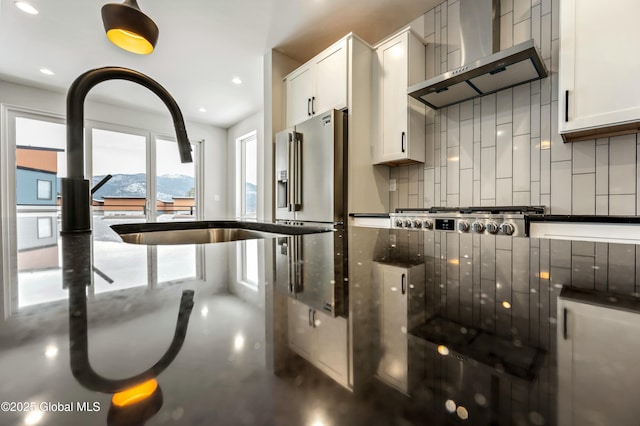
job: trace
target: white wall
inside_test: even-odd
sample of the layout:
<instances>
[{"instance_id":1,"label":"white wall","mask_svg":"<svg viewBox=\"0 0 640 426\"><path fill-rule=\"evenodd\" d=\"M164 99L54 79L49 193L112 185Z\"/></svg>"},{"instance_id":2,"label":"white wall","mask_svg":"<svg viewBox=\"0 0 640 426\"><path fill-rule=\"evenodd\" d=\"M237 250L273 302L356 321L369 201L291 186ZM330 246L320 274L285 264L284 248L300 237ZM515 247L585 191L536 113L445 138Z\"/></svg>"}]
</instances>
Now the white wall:
<instances>
[{"instance_id":1,"label":"white wall","mask_svg":"<svg viewBox=\"0 0 640 426\"><path fill-rule=\"evenodd\" d=\"M237 197L236 182L237 164L236 149L237 139L251 132L256 131L257 145L257 162L258 166L257 177L257 192L258 196L257 203L257 210L258 218L264 218L264 208L265 204L264 189L271 182L265 181L263 172L265 163L264 152L264 116L263 111L259 111L236 124L228 129L227 134L227 175L228 179L227 186L228 195L227 200L227 217L237 217L236 207Z\"/></svg>"}]
</instances>

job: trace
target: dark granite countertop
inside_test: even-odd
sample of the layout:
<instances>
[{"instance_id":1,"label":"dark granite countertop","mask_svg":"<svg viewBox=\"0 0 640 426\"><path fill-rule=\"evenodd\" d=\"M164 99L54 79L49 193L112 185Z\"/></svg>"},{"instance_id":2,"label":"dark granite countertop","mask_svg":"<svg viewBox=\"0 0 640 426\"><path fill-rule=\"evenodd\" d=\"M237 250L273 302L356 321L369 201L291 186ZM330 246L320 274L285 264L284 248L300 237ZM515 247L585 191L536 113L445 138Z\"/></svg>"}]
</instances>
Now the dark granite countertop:
<instances>
[{"instance_id":1,"label":"dark granite countertop","mask_svg":"<svg viewBox=\"0 0 640 426\"><path fill-rule=\"evenodd\" d=\"M351 227L347 230L257 239L263 277L255 288L235 284L235 255L241 242L203 244L204 279L85 295L91 283L91 234L62 236L67 268L63 272L66 300L10 310L0 326L0 400L12 403L0 413L0 424L85 425L145 424L152 425L485 425L636 424L636 396L640 388L635 371L635 337L640 329L640 317L636 309L640 276L640 251L636 245L578 242L424 231ZM154 378L160 389L142 403L123 409L115 407L111 396L129 385Z\"/></svg>"}]
</instances>

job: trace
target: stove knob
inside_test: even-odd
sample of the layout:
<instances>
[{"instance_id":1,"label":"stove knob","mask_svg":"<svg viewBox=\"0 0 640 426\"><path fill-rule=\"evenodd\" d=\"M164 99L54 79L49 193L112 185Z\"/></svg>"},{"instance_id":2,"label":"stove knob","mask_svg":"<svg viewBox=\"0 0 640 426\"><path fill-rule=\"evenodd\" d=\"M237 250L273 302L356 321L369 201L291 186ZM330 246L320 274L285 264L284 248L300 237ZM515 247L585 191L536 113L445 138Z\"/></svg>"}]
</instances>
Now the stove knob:
<instances>
[{"instance_id":1,"label":"stove knob","mask_svg":"<svg viewBox=\"0 0 640 426\"><path fill-rule=\"evenodd\" d=\"M428 229L433 229L433 222L430 220L428 219L423 221L423 228Z\"/></svg>"},{"instance_id":2,"label":"stove knob","mask_svg":"<svg viewBox=\"0 0 640 426\"><path fill-rule=\"evenodd\" d=\"M495 234L498 232L499 228L496 222L491 221L486 224L486 230L491 234Z\"/></svg>"},{"instance_id":3,"label":"stove knob","mask_svg":"<svg viewBox=\"0 0 640 426\"><path fill-rule=\"evenodd\" d=\"M396 219L395 224L396 227L403 227L403 221L400 219Z\"/></svg>"},{"instance_id":4,"label":"stove knob","mask_svg":"<svg viewBox=\"0 0 640 426\"><path fill-rule=\"evenodd\" d=\"M515 231L513 224L505 222L500 225L500 231L505 234L508 235L512 235Z\"/></svg>"},{"instance_id":5,"label":"stove knob","mask_svg":"<svg viewBox=\"0 0 640 426\"><path fill-rule=\"evenodd\" d=\"M484 232L485 230L485 225L481 222L475 222L472 224L472 228L473 232L480 233Z\"/></svg>"},{"instance_id":6,"label":"stove knob","mask_svg":"<svg viewBox=\"0 0 640 426\"><path fill-rule=\"evenodd\" d=\"M413 228L417 229L422 227L422 222L419 220L417 219L413 219L411 224L412 228Z\"/></svg>"},{"instance_id":7,"label":"stove knob","mask_svg":"<svg viewBox=\"0 0 640 426\"><path fill-rule=\"evenodd\" d=\"M470 228L469 224L468 222L464 220L460 220L458 223L458 230L461 232L468 232Z\"/></svg>"}]
</instances>

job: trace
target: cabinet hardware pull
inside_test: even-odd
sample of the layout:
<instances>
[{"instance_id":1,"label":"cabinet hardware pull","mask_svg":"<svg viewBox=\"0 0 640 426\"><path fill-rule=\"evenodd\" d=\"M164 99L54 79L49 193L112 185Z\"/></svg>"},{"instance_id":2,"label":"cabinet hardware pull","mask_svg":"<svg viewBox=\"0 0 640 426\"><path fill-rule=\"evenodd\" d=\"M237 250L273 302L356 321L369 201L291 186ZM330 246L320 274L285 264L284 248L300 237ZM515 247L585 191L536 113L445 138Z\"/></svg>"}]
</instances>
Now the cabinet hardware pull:
<instances>
[{"instance_id":1,"label":"cabinet hardware pull","mask_svg":"<svg viewBox=\"0 0 640 426\"><path fill-rule=\"evenodd\" d=\"M401 288L402 295L406 294L406 274L403 273L402 275Z\"/></svg>"},{"instance_id":2,"label":"cabinet hardware pull","mask_svg":"<svg viewBox=\"0 0 640 426\"><path fill-rule=\"evenodd\" d=\"M311 111L312 115L314 115L316 114L315 109L315 97L312 97L311 100Z\"/></svg>"},{"instance_id":3,"label":"cabinet hardware pull","mask_svg":"<svg viewBox=\"0 0 640 426\"><path fill-rule=\"evenodd\" d=\"M309 326L312 326L312 321L311 317L312 313L312 309L309 309L308 312L308 320Z\"/></svg>"},{"instance_id":4,"label":"cabinet hardware pull","mask_svg":"<svg viewBox=\"0 0 640 426\"><path fill-rule=\"evenodd\" d=\"M312 114L310 110L311 104L311 98L308 98L308 106L307 110L308 112L308 116L311 116Z\"/></svg>"},{"instance_id":5,"label":"cabinet hardware pull","mask_svg":"<svg viewBox=\"0 0 640 426\"><path fill-rule=\"evenodd\" d=\"M563 339L566 340L568 339L568 327L567 322L568 312L567 308L563 308Z\"/></svg>"},{"instance_id":6,"label":"cabinet hardware pull","mask_svg":"<svg viewBox=\"0 0 640 426\"><path fill-rule=\"evenodd\" d=\"M405 151L405 147L406 133L403 131L401 135L401 150L403 154Z\"/></svg>"},{"instance_id":7,"label":"cabinet hardware pull","mask_svg":"<svg viewBox=\"0 0 640 426\"><path fill-rule=\"evenodd\" d=\"M564 121L567 122L569 121L569 92L567 89L565 92L565 108Z\"/></svg>"},{"instance_id":8,"label":"cabinet hardware pull","mask_svg":"<svg viewBox=\"0 0 640 426\"><path fill-rule=\"evenodd\" d=\"M316 312L317 311L313 310L312 317L312 324L313 328L316 328L316 324L315 317Z\"/></svg>"}]
</instances>

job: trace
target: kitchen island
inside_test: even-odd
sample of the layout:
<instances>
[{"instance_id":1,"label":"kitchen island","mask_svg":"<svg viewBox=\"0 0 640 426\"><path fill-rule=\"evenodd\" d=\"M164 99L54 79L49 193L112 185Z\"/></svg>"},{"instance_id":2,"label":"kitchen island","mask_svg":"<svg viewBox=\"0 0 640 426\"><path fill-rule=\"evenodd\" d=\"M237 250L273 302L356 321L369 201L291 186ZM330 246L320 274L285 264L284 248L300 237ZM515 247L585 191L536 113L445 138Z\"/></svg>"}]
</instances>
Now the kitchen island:
<instances>
[{"instance_id":1,"label":"kitchen island","mask_svg":"<svg viewBox=\"0 0 640 426\"><path fill-rule=\"evenodd\" d=\"M201 283L181 283L150 289L125 289L84 299L86 282L72 279L91 266L89 256L77 256L77 267L65 272L69 302L38 306L13 313L0 325L0 394L4 402L0 424L85 425L129 424L170 425L310 425L476 424L633 424L639 412L634 398L640 386L634 365L640 322L637 286L640 282L640 251L636 245L564 241L414 230L398 230L351 226L344 231L260 239L261 251L273 263L265 266L261 303L252 304L230 292ZM155 379L158 387L146 400L123 408L112 402L113 394L129 386L125 378ZM234 247L239 241L214 245Z\"/></svg>"}]
</instances>

